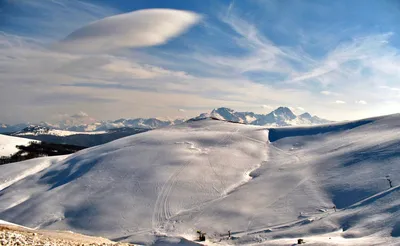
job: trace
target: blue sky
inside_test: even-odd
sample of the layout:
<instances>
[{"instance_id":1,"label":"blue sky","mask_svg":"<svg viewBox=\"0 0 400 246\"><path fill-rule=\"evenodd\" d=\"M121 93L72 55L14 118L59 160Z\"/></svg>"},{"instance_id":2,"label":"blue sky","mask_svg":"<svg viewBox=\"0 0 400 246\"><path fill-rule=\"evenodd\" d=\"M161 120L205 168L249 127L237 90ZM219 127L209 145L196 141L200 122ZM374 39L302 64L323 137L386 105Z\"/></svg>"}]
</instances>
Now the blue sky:
<instances>
[{"instance_id":1,"label":"blue sky","mask_svg":"<svg viewBox=\"0 0 400 246\"><path fill-rule=\"evenodd\" d=\"M137 0L133 1L117 0L81 1L46 0L40 1L18 0L3 0L0 5L0 104L7 107L0 107L0 122L9 123L24 121L50 121L83 111L97 119L108 119L142 117L189 117L216 107L226 106L241 111L268 112L279 106L290 106L297 114L305 111L333 120L346 120L399 112L400 104L400 25L400 2L393 0L326 1L252 0L243 1L179 0Z\"/></svg>"}]
</instances>

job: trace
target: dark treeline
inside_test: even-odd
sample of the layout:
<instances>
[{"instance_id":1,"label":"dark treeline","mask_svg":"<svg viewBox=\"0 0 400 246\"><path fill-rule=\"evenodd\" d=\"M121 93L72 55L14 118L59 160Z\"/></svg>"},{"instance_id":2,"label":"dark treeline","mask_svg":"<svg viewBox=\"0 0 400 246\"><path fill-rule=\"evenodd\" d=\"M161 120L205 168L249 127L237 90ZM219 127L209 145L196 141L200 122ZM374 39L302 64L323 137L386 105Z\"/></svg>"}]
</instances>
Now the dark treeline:
<instances>
[{"instance_id":1,"label":"dark treeline","mask_svg":"<svg viewBox=\"0 0 400 246\"><path fill-rule=\"evenodd\" d=\"M19 145L15 146L19 149L19 151L9 156L0 157L0 165L9 163L22 161L31 159L39 157L50 156L62 155L74 153L85 148L80 146L61 144L50 143L44 142L39 142L31 141L28 146Z\"/></svg>"}]
</instances>

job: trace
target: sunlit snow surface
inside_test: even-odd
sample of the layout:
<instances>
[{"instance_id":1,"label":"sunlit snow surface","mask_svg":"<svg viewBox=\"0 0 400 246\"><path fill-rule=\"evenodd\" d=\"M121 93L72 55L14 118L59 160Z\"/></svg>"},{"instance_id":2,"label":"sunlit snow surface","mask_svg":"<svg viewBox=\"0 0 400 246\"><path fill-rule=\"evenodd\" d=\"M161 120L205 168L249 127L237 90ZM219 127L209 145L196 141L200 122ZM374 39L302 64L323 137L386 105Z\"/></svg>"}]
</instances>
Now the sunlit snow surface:
<instances>
[{"instance_id":1,"label":"sunlit snow surface","mask_svg":"<svg viewBox=\"0 0 400 246\"><path fill-rule=\"evenodd\" d=\"M19 151L19 149L15 146L20 145L28 146L30 141L41 142L30 139L16 137L0 134L0 157L3 156L9 156Z\"/></svg>"},{"instance_id":2,"label":"sunlit snow surface","mask_svg":"<svg viewBox=\"0 0 400 246\"><path fill-rule=\"evenodd\" d=\"M0 191L0 219L35 228L71 230L91 235L99 235L112 239L144 244L173 245L191 245L198 229L207 233L208 244L265 245L292 245L300 238L304 238L308 245L400 245L400 198L399 194L400 177L400 116L389 116L353 124L345 124L340 127L319 127L318 134L308 135L303 132L316 133L315 127L274 130L274 136L281 134L277 141L270 142L268 129L213 120L203 120L151 131L125 138L100 146L84 150L52 164L13 183ZM22 170L23 162L0 166L0 174L15 169ZM385 175L389 175L394 187L390 190ZM228 229L232 232L232 239L227 239Z\"/></svg>"}]
</instances>

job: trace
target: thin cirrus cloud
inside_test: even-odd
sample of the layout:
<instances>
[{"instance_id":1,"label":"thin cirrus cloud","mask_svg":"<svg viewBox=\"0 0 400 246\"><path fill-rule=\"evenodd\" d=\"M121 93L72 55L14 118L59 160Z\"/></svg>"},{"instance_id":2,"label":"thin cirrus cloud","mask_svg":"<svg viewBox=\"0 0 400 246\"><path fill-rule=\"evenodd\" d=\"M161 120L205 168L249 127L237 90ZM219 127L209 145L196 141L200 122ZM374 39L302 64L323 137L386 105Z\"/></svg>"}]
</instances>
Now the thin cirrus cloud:
<instances>
[{"instance_id":1,"label":"thin cirrus cloud","mask_svg":"<svg viewBox=\"0 0 400 246\"><path fill-rule=\"evenodd\" d=\"M274 108L270 105L262 105L261 107L264 109L272 109Z\"/></svg>"},{"instance_id":2,"label":"thin cirrus cloud","mask_svg":"<svg viewBox=\"0 0 400 246\"><path fill-rule=\"evenodd\" d=\"M334 97L336 97L341 95L341 93L334 92L332 91L324 90L319 93L325 96Z\"/></svg>"},{"instance_id":3,"label":"thin cirrus cloud","mask_svg":"<svg viewBox=\"0 0 400 246\"><path fill-rule=\"evenodd\" d=\"M327 95L331 95L333 93L329 91L321 91L321 94Z\"/></svg>"},{"instance_id":4,"label":"thin cirrus cloud","mask_svg":"<svg viewBox=\"0 0 400 246\"><path fill-rule=\"evenodd\" d=\"M336 100L335 103L338 104L346 104L346 102L341 100Z\"/></svg>"},{"instance_id":5,"label":"thin cirrus cloud","mask_svg":"<svg viewBox=\"0 0 400 246\"><path fill-rule=\"evenodd\" d=\"M357 104L364 105L368 104L367 103L367 102L363 100L358 100L354 102Z\"/></svg>"},{"instance_id":6,"label":"thin cirrus cloud","mask_svg":"<svg viewBox=\"0 0 400 246\"><path fill-rule=\"evenodd\" d=\"M146 47L164 44L169 40L182 34L201 19L200 15L193 12L180 10L168 9L145 9L107 17L89 24L71 33L55 47L61 50L76 52L101 52L125 48L129 48Z\"/></svg>"},{"instance_id":7,"label":"thin cirrus cloud","mask_svg":"<svg viewBox=\"0 0 400 246\"><path fill-rule=\"evenodd\" d=\"M395 92L400 91L400 88L395 87L383 86L379 86L379 88L384 89L386 89L392 91L397 91Z\"/></svg>"}]
</instances>

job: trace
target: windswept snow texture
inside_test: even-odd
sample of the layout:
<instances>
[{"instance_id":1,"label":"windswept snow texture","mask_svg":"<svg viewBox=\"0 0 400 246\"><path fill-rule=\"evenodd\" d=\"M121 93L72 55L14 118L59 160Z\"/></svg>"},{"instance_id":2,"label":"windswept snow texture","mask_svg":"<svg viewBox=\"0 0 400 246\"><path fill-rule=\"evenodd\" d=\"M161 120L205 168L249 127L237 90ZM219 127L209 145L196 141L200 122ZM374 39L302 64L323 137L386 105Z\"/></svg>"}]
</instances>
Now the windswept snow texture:
<instances>
[{"instance_id":1,"label":"windswept snow texture","mask_svg":"<svg viewBox=\"0 0 400 246\"><path fill-rule=\"evenodd\" d=\"M22 162L0 165L0 193L5 190L9 187L17 183L22 180L22 182L27 179L31 176L36 174L49 167L53 164L65 159L69 155L65 155L61 156L45 157L22 161ZM36 186L30 187L22 194L15 193L11 192L4 195L0 195L2 201L0 204L0 211L6 210L16 206L24 202L29 199L34 192L36 188Z\"/></svg>"},{"instance_id":2,"label":"windswept snow texture","mask_svg":"<svg viewBox=\"0 0 400 246\"><path fill-rule=\"evenodd\" d=\"M268 130L262 127L242 125L213 120L201 120L156 130L125 138L100 146L81 151L17 182L0 191L0 219L30 227L69 230L92 235L100 235L113 239L145 244L168 245L193 245L190 241L196 237L196 230L207 232L208 244L259 245L293 245L297 238L305 238L308 245L399 245L400 179L397 175L400 171L400 115L372 119L364 124L317 131L313 127L300 129L309 129L309 134L288 134L272 142L268 140ZM393 187L389 187L386 175L391 179ZM228 229L232 232L232 239L227 239ZM10 207L17 200L23 201Z\"/></svg>"},{"instance_id":3,"label":"windswept snow texture","mask_svg":"<svg viewBox=\"0 0 400 246\"><path fill-rule=\"evenodd\" d=\"M19 151L19 149L15 146L20 145L25 145L25 146L29 145L29 142L34 141L36 140L34 140L23 138L9 136L0 134L0 157L3 156L9 156Z\"/></svg>"}]
</instances>

